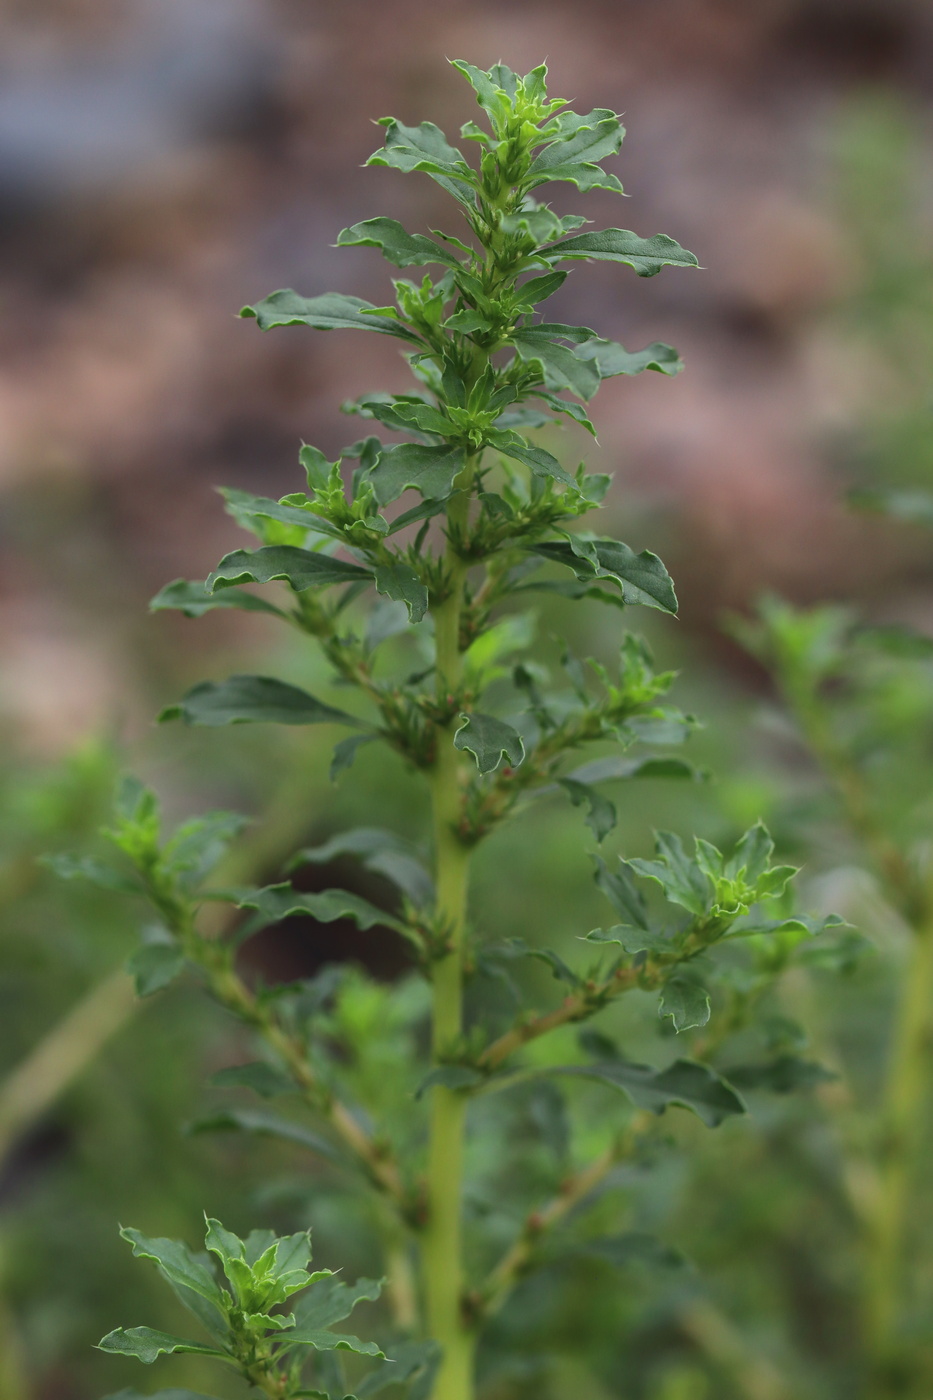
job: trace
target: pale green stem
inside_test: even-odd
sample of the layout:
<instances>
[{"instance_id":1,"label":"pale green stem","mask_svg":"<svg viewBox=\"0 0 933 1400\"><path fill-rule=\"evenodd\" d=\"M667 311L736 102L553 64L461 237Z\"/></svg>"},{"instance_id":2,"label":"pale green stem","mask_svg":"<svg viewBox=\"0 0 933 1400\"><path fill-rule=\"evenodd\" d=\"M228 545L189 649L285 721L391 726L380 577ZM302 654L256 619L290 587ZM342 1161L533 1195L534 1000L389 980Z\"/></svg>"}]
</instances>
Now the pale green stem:
<instances>
[{"instance_id":1,"label":"pale green stem","mask_svg":"<svg viewBox=\"0 0 933 1400\"><path fill-rule=\"evenodd\" d=\"M883 1363L892 1351L903 1296L909 1198L925 1117L933 1036L933 922L917 927L895 1022L881 1124L881 1159L878 1197L870 1216L869 1259L866 1282L866 1322L873 1355Z\"/></svg>"},{"instance_id":2,"label":"pale green stem","mask_svg":"<svg viewBox=\"0 0 933 1400\"><path fill-rule=\"evenodd\" d=\"M429 1214L423 1242L423 1277L428 1332L442 1347L443 1354L432 1400L472 1400L474 1339L463 1315L462 1198L466 1097L443 1086L434 1086L431 1098L427 1189ZM439 730L437 754L431 780L434 831L437 910L447 938L448 952L433 964L433 1047L435 1063L453 1050L462 1031L463 947L469 854L459 836L460 802L459 756L452 743L452 725ZM458 692L461 672L459 637L466 567L451 549L447 556L450 596L434 609L439 703ZM456 508L465 520L469 497L465 494L450 508L454 524Z\"/></svg>"}]
</instances>

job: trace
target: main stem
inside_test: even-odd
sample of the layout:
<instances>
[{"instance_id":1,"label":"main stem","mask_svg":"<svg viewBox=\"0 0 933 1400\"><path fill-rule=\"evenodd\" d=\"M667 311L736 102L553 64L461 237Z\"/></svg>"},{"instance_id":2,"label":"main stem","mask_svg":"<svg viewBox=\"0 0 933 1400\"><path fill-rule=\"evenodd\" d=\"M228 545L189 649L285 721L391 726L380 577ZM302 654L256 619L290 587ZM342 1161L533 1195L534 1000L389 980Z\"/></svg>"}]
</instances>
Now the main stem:
<instances>
[{"instance_id":1,"label":"main stem","mask_svg":"<svg viewBox=\"0 0 933 1400\"><path fill-rule=\"evenodd\" d=\"M929 918L914 929L914 942L895 1023L882 1117L881 1163L878 1199L871 1223L869 1266L867 1272L866 1322L873 1357L883 1373L895 1349L895 1334L902 1301L907 1218L911 1181L918 1153L929 1084L929 1064L933 1047L933 922Z\"/></svg>"},{"instance_id":2,"label":"main stem","mask_svg":"<svg viewBox=\"0 0 933 1400\"><path fill-rule=\"evenodd\" d=\"M473 1395L473 1335L463 1316L462 1193L466 1098L440 1084L432 1089L428 1165L428 1217L423 1246L423 1276L428 1331L444 1350L432 1400L470 1400ZM434 963L432 1047L435 1063L452 1051L462 1031L463 947L467 892L468 852L459 835L460 802L458 753L453 746L451 725L438 732L438 748L431 783L435 851L435 873L438 916L447 936L448 952ZM461 670L459 638L466 566L450 546L447 555L449 594L433 611L436 638L438 700L441 705L459 689ZM470 497L466 491L451 503L449 525L464 524Z\"/></svg>"}]
</instances>

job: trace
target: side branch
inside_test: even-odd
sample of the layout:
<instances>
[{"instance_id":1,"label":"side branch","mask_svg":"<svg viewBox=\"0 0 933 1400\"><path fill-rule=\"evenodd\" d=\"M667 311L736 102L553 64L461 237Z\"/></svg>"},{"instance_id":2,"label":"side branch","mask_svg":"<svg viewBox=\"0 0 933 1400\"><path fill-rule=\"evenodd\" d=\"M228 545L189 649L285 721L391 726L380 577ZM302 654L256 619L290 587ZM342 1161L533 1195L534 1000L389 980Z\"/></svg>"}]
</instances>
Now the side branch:
<instances>
[{"instance_id":1,"label":"side branch","mask_svg":"<svg viewBox=\"0 0 933 1400\"><path fill-rule=\"evenodd\" d=\"M565 1025L587 1019L603 1008L612 999L636 986L645 985L646 967L638 968L620 968L607 980L566 998L561 1006L552 1011L518 1024L489 1045L477 1059L477 1066L485 1070L495 1070L527 1043Z\"/></svg>"}]
</instances>

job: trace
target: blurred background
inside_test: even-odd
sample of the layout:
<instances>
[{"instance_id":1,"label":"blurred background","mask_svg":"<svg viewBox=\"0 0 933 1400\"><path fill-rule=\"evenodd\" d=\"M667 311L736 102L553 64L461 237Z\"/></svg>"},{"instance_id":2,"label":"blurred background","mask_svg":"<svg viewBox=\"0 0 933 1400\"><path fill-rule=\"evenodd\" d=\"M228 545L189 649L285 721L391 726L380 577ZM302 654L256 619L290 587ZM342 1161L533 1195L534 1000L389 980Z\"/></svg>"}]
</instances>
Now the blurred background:
<instances>
[{"instance_id":1,"label":"blurred background","mask_svg":"<svg viewBox=\"0 0 933 1400\"><path fill-rule=\"evenodd\" d=\"M923 486L933 475L933 12L927 0L594 0L451 4L443 0L0 0L0 916L4 971L0 1005L0 1067L10 1067L131 949L133 917L103 893L60 888L35 862L40 851L94 844L116 773L130 766L155 784L172 814L219 806L276 813L283 844L320 837L392 800L400 829L420 831L417 786L401 784L390 759L359 762L360 781L329 788L327 740L255 731L158 731L152 717L193 681L245 668L306 675L250 615L147 616L147 600L170 578L202 578L223 553L246 542L214 491L221 483L274 497L299 487L298 444L310 440L331 456L359 433L338 404L369 389L402 390L408 370L386 338L258 331L235 312L278 286L388 300L388 268L374 249L335 250L341 227L384 213L419 231L450 222L445 197L429 179L359 168L380 140L373 119L435 120L452 138L476 105L447 58L526 69L547 57L553 94L623 111L629 131L616 168L631 200L552 187L553 207L648 234L666 232L696 253L704 270L643 280L607 264L584 265L552 302L556 319L591 325L633 349L660 339L683 352L685 373L607 382L595 406L599 447L568 434L557 450L615 474L606 532L658 550L679 585L682 621L648 626L661 664L686 667L676 698L705 721L695 752L718 776L703 793L647 785L621 828L620 849L646 849L653 823L728 839L762 811L806 866L812 895L864 924L850 849L801 808L816 779L773 715L768 677L723 634L722 619L772 590L802 605L828 599L933 632L933 547L925 531L851 513L844 497L854 487ZM276 1146L185 1135L207 1073L238 1058L228 1025L191 989L146 1005L38 1119L11 1134L0 1180L1 1400L87 1400L137 1378L88 1348L110 1326L151 1318L147 1278L116 1239L115 1217L155 1234L195 1233L201 1205L248 1228L244 1203L276 1225L310 1211L325 1256L336 1238L367 1267L365 1230L355 1239L337 1193L306 1206L305 1162ZM791 1138L796 1106L754 1136L711 1147L701 1173L714 1201L705 1215L673 1169L666 1179L670 1231L683 1230L762 1346L800 1350L826 1367L821 1396L845 1383L847 1254L839 1241L823 1281L808 1252L822 1210L799 1173L762 1144L768 1131ZM534 851L501 846L528 861L530 895L492 918L507 933L521 916L569 938L574 900L592 901L576 814L543 817ZM672 1333L658 1313L632 1378L606 1394L701 1400L721 1365L718 1394L755 1396L728 1370L728 1346ZM378 939L339 948L306 926L267 940L249 954L268 976L298 976L348 949L382 977L399 969ZM738 1160L767 1184L771 1270L749 1291L749 1240L761 1254L762 1199L715 1198ZM877 1029L876 974L837 997L840 1017ZM549 1382L558 1400L582 1393L571 1357ZM590 617L591 647L610 649L616 618ZM305 788L281 796L279 774L298 765ZM494 857L479 886L494 894Z\"/></svg>"}]
</instances>

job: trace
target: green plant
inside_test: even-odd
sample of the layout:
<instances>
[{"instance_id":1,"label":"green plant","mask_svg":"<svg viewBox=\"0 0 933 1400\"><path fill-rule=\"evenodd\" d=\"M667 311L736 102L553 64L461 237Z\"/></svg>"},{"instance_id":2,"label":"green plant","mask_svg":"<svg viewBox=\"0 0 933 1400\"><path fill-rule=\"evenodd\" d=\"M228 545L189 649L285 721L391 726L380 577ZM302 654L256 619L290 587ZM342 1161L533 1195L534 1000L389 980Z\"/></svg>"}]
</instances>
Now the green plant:
<instances>
[{"instance_id":1,"label":"green plant","mask_svg":"<svg viewBox=\"0 0 933 1400\"><path fill-rule=\"evenodd\" d=\"M676 351L659 343L634 353L586 328L538 319L536 308L565 282L560 263L594 258L628 265L643 277L697 260L671 239L616 229L579 233L583 218L557 215L532 194L549 181L620 192L600 162L618 151L624 130L608 109L581 116L546 95L543 66L521 78L500 64L487 73L461 63L492 130L468 123L461 134L481 147L477 169L429 122L412 128L387 118L385 145L370 162L429 174L461 207L470 240L408 233L392 219L374 218L342 232L339 246L376 245L395 266L440 265L441 277L395 281L396 305L378 308L349 295L278 292L243 312L265 329L283 325L370 331L402 341L417 385L411 394L369 394L346 408L410 439L390 446L369 435L329 461L311 445L300 451L308 488L275 501L227 490L227 507L261 546L228 554L205 582L175 581L152 604L197 616L216 606L262 611L316 644L348 698L340 707L286 681L255 675L199 684L162 717L207 726L262 722L344 725L352 731L334 750L333 776L346 771L362 745L381 739L424 779L431 810L430 869L420 847L375 827L352 831L296 856L291 868L350 854L394 883L398 900L390 911L340 888L305 894L286 882L262 888L222 888L211 872L240 823L225 812L194 820L165 838L155 795L131 780L123 788L110 838L127 860L123 869L85 859L58 868L149 899L160 919L131 961L141 995L157 991L192 966L217 999L257 1034L264 1057L222 1076L223 1086L291 1097L314 1121L236 1106L213 1123L296 1139L368 1187L367 1217L383 1242L392 1330L440 1344L433 1400L470 1400L477 1338L487 1329L491 1356L508 1348L496 1314L536 1266L598 1245L584 1208L610 1189L622 1162L643 1163L657 1147L656 1116L673 1104L691 1109L709 1127L746 1110L736 1085L813 1083L815 1068L787 1053L721 1074L713 1064L734 1033L747 1031L769 989L814 934L840 921L795 917L789 906L790 865L774 864L771 837L758 823L726 855L702 839L689 852L674 834L659 835L655 860L595 860L597 885L614 911L604 928L580 932L583 962L575 968L529 935L491 944L468 897L471 857L506 822L561 791L580 808L597 845L613 830L617 812L602 785L652 776L699 777L682 757L650 750L683 742L694 722L665 702L673 674L655 672L646 643L624 632L616 666L576 658L566 643L534 654L529 592L676 613L673 583L658 556L571 526L598 507L610 478L569 471L525 434L567 419L593 433L585 406L605 377L681 369ZM292 987L251 987L237 966L237 944L253 931L297 913L388 929L408 944L412 973L391 989L339 968ZM656 1068L631 1060L607 1034L577 1027L637 991L657 998L660 1027L669 1033L700 1032L689 1055ZM608 1260L669 1259L671 1252L639 1231L620 1235L609 1221ZM563 999L544 1013L527 1004L526 960L543 960L562 987ZM509 1220L474 1213L465 1238L466 1181L509 1203ZM267 1394L305 1395L299 1376L274 1368ZM223 937L209 914L217 901L248 913ZM630 1106L608 1120L599 1094L619 1090ZM579 1119L572 1125L561 1086L578 1085ZM243 585L283 583L277 603ZM520 1109L536 1127L516 1139L512 1119ZM422 499L403 511L395 504L409 488Z\"/></svg>"}]
</instances>

